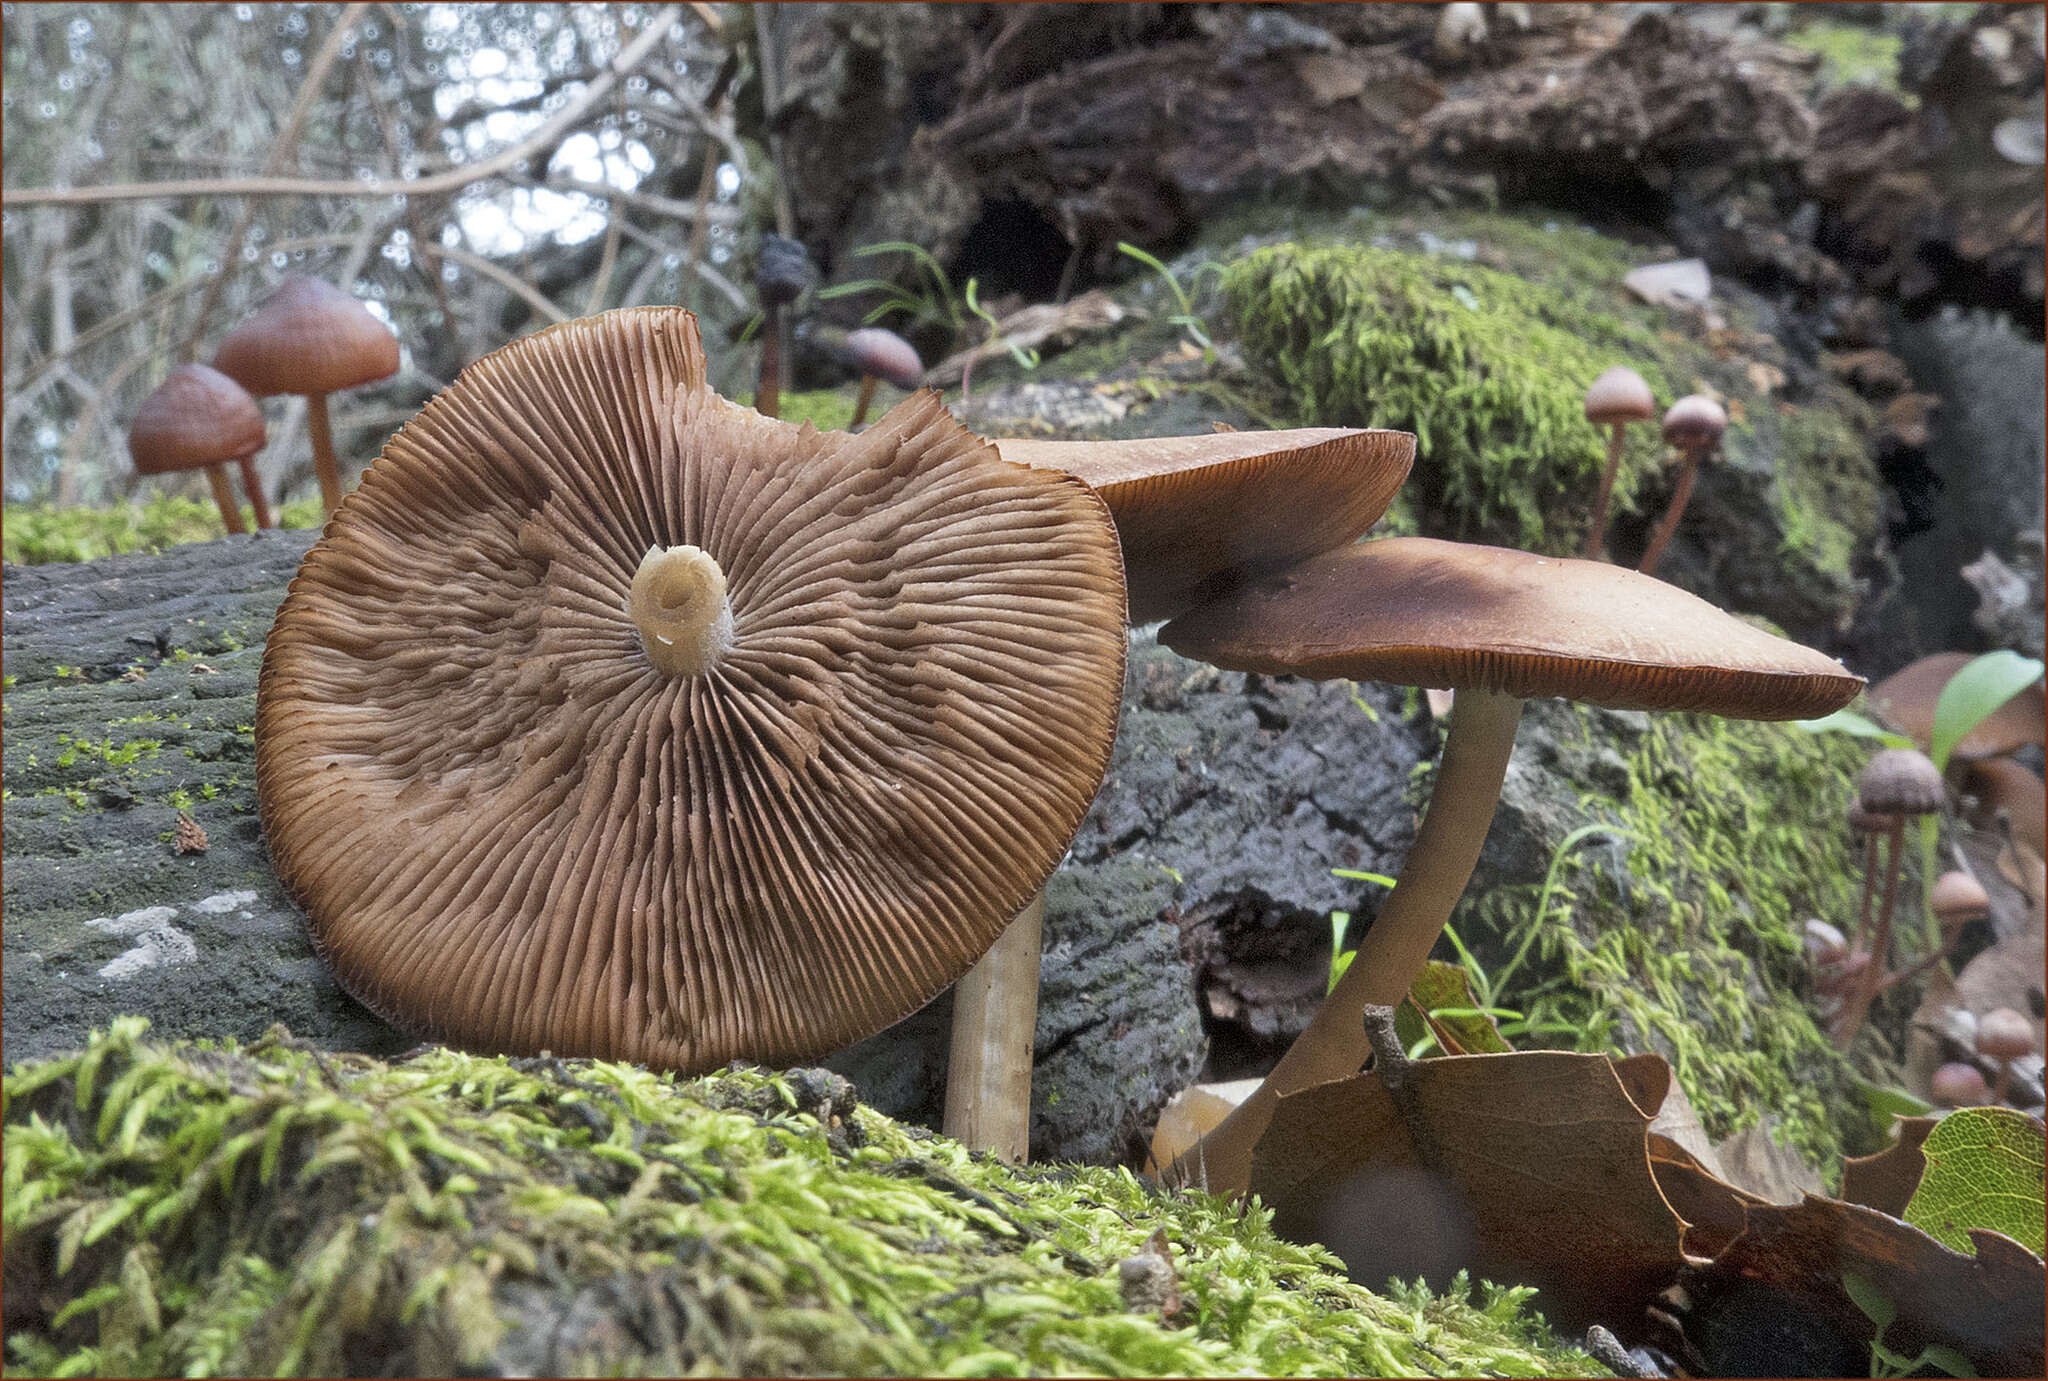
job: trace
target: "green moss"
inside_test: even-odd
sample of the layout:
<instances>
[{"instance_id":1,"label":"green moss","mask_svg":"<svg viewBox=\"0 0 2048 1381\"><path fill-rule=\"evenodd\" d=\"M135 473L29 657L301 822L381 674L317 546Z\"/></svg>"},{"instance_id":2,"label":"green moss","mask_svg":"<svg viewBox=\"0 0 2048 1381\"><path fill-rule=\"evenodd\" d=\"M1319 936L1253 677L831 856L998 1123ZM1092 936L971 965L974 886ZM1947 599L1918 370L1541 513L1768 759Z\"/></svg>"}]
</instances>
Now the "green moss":
<instances>
[{"instance_id":1,"label":"green moss","mask_svg":"<svg viewBox=\"0 0 2048 1381\"><path fill-rule=\"evenodd\" d=\"M1817 19L1784 35L1782 40L1787 46L1820 55L1822 62L1816 80L1823 91L1862 84L1899 95L1900 57L1903 45L1902 36L1865 25Z\"/></svg>"},{"instance_id":2,"label":"green moss","mask_svg":"<svg viewBox=\"0 0 2048 1381\"><path fill-rule=\"evenodd\" d=\"M1285 244L1256 251L1225 269L1224 296L1248 354L1280 383L1297 424L1379 426L1414 431L1419 439L1415 484L1424 510L1444 515L1451 534L1549 550L1569 549L1578 539L1566 515L1583 507L1605 463L1605 436L1583 418L1583 390L1604 368L1626 361L1641 371L1659 397L1674 391L1656 361L1656 334L1639 322L1600 310L1583 290L1567 292L1462 260L1352 244ZM1629 508L1639 475L1656 453L1647 428L1635 428L1630 439L1636 453L1617 481L1616 506ZM1583 234L1562 241L1580 256L1595 253Z\"/></svg>"},{"instance_id":3,"label":"green moss","mask_svg":"<svg viewBox=\"0 0 2048 1381\"><path fill-rule=\"evenodd\" d=\"M1772 1114L1793 1147L1830 1171L1844 1153L1870 1149L1877 1134L1853 1089L1850 1067L1817 1027L1805 995L1800 929L1808 916L1841 921L1855 912L1861 875L1841 815L1867 750L1833 735L1809 735L1791 726L1673 714L1641 717L1644 728L1621 743L1626 782L1580 796L1581 822L1606 822L1626 832L1625 869L1615 869L1613 851L1585 847L1564 858L1547 916L1534 917L1539 887L1502 888L1468 902L1460 933L1493 936L1492 947L1511 953L1536 925L1536 979L1506 1002L1538 1021L1556 1018L1578 1034L1575 1049L1606 1052L1655 1050L1669 1059L1711 1136L1722 1139ZM1560 705L1561 739L1581 751L1598 740L1585 707Z\"/></svg>"},{"instance_id":4,"label":"green moss","mask_svg":"<svg viewBox=\"0 0 2048 1381\"><path fill-rule=\"evenodd\" d=\"M21 564L88 561L111 555L154 552L180 544L214 540L226 534L218 509L214 504L174 494L156 494L143 501L122 503L105 509L27 505L8 507L4 530L4 559ZM287 503L278 512L278 522L285 528L313 528L325 521L318 498ZM253 512L244 507L244 525L254 530Z\"/></svg>"},{"instance_id":5,"label":"green moss","mask_svg":"<svg viewBox=\"0 0 2048 1381\"><path fill-rule=\"evenodd\" d=\"M1849 582L1861 534L1876 531L1879 519L1879 492L1867 449L1861 437L1837 415L1817 409L1788 409L1779 417L1781 458L1773 497L1781 532L1779 559L1788 566L1807 566L1817 579Z\"/></svg>"},{"instance_id":6,"label":"green moss","mask_svg":"<svg viewBox=\"0 0 2048 1381\"><path fill-rule=\"evenodd\" d=\"M1375 1294L1342 1279L1329 1253L1275 1240L1265 1215L1198 1194L1165 1196L1118 1169L1059 1167L1011 1169L832 1098L816 1072L777 1076L741 1071L689 1082L603 1062L487 1059L438 1049L399 1064L311 1052L278 1030L250 1048L145 1044L141 1020L124 1017L80 1054L17 1069L6 1083L5 1213L11 1362L22 1374L450 1374L458 1368L540 1373L1020 1375L1024 1374L1589 1375L1591 1360L1548 1339L1522 1291ZM1116 1268L1158 1228L1173 1245L1187 1314L1178 1327L1124 1308Z\"/></svg>"},{"instance_id":7,"label":"green moss","mask_svg":"<svg viewBox=\"0 0 2048 1381\"><path fill-rule=\"evenodd\" d=\"M857 397L857 387L849 386L841 389L808 391L785 391L780 394L779 409L781 419L793 423L809 422L821 431L844 430L849 427ZM872 420L901 397L899 393L878 386L877 397L871 406L868 420ZM751 396L734 400L751 406Z\"/></svg>"}]
</instances>

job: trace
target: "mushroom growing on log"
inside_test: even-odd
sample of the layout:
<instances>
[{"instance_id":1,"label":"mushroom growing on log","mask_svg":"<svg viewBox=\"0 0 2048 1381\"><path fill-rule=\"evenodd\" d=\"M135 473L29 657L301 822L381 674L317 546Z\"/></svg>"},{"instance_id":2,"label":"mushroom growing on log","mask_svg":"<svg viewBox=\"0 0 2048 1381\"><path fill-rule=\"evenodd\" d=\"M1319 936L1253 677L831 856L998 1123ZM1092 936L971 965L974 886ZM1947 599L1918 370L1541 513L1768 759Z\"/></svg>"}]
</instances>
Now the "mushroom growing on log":
<instances>
[{"instance_id":1,"label":"mushroom growing on log","mask_svg":"<svg viewBox=\"0 0 2048 1381\"><path fill-rule=\"evenodd\" d=\"M266 431L259 405L231 378L203 364L186 364L175 368L139 406L129 431L130 452L138 474L155 474L203 468L228 533L239 534L246 530L223 465L231 461L239 465L259 528L276 526L254 470L252 458L265 444Z\"/></svg>"}]
</instances>

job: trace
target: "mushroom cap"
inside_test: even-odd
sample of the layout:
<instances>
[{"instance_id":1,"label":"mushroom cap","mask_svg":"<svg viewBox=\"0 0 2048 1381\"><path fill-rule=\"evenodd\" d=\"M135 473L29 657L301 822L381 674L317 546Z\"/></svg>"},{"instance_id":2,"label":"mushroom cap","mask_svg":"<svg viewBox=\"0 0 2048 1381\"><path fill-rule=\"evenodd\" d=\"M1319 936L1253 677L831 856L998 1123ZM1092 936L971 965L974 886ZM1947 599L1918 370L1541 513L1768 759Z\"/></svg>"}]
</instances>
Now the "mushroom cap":
<instances>
[{"instance_id":1,"label":"mushroom cap","mask_svg":"<svg viewBox=\"0 0 2048 1381\"><path fill-rule=\"evenodd\" d=\"M399 345L392 332L354 297L324 280L304 276L289 276L249 319L222 338L214 364L255 395L316 395L351 389L392 375L400 365Z\"/></svg>"},{"instance_id":2,"label":"mushroom cap","mask_svg":"<svg viewBox=\"0 0 2048 1381\"><path fill-rule=\"evenodd\" d=\"M1115 531L1099 498L1078 481L1010 464L920 391L857 437L763 418L710 392L694 316L678 308L635 308L550 327L479 359L393 438L307 556L270 634L259 685L256 729L259 802L278 873L309 914L314 938L348 990L403 1029L477 1049L600 1056L686 1070L814 1058L901 1019L960 977L1040 887L1068 846L1107 768L1128 642ZM694 676L656 672L627 609L637 571L652 546L692 546L719 564L731 624L718 663Z\"/></svg>"},{"instance_id":3,"label":"mushroom cap","mask_svg":"<svg viewBox=\"0 0 2048 1381\"><path fill-rule=\"evenodd\" d=\"M1947 652L1924 656L1871 688L1871 704L1888 723L1926 749L1931 743L1936 708L1943 689L1962 667L1975 659L1975 653ZM2012 697L1963 737L1952 750L1952 759L1971 761L2008 754L2027 744L2042 744L2048 737L2048 693L2039 681Z\"/></svg>"},{"instance_id":4,"label":"mushroom cap","mask_svg":"<svg viewBox=\"0 0 2048 1381\"><path fill-rule=\"evenodd\" d=\"M138 474L155 474L196 468L251 456L265 445L266 429L259 405L239 384L223 373L200 363L176 366L138 408L130 427L129 448Z\"/></svg>"},{"instance_id":5,"label":"mushroom cap","mask_svg":"<svg viewBox=\"0 0 2048 1381\"><path fill-rule=\"evenodd\" d=\"M1959 923L1989 915L1990 898L1983 886L1967 872L1952 870L1938 876L1929 891L1929 906L1936 917L1944 923Z\"/></svg>"},{"instance_id":6,"label":"mushroom cap","mask_svg":"<svg viewBox=\"0 0 2048 1381\"><path fill-rule=\"evenodd\" d=\"M2039 852L2048 852L2048 792L2041 777L2010 757L1991 757L1968 762L1963 778L1963 790L1975 798L1970 820L1979 828L1995 829L1997 812L2005 811L2015 837Z\"/></svg>"},{"instance_id":7,"label":"mushroom cap","mask_svg":"<svg viewBox=\"0 0 2048 1381\"><path fill-rule=\"evenodd\" d=\"M2025 1015L2013 1008L2001 1007L1984 1014L1978 1021L1975 1042L1976 1051L1987 1057L2003 1061L2020 1058L2034 1052L2035 1046L2032 1024Z\"/></svg>"},{"instance_id":8,"label":"mushroom cap","mask_svg":"<svg viewBox=\"0 0 2048 1381\"><path fill-rule=\"evenodd\" d=\"M1586 419L1595 423L1622 423L1649 419L1656 415L1654 397L1647 383L1638 372L1625 366L1615 366L1602 373L1588 389L1584 403Z\"/></svg>"},{"instance_id":9,"label":"mushroom cap","mask_svg":"<svg viewBox=\"0 0 2048 1381\"><path fill-rule=\"evenodd\" d=\"M1866 811L1858 801L1851 801L1846 813L1847 822L1853 833L1867 835L1891 830L1898 818L1892 814Z\"/></svg>"},{"instance_id":10,"label":"mushroom cap","mask_svg":"<svg viewBox=\"0 0 2048 1381\"><path fill-rule=\"evenodd\" d=\"M1979 1105L1989 1101L1990 1089L1982 1074L1975 1066L1961 1062L1949 1062L1938 1067L1931 1077L1930 1091L1935 1102L1944 1106L1955 1107Z\"/></svg>"},{"instance_id":11,"label":"mushroom cap","mask_svg":"<svg viewBox=\"0 0 2048 1381\"><path fill-rule=\"evenodd\" d=\"M1702 395L1695 394L1679 398L1666 413L1663 420L1663 437L1668 444L1681 448L1710 447L1719 440L1726 430L1728 418L1721 405Z\"/></svg>"},{"instance_id":12,"label":"mushroom cap","mask_svg":"<svg viewBox=\"0 0 2048 1381\"><path fill-rule=\"evenodd\" d=\"M1932 814L1941 810L1946 801L1945 783L1929 758L1915 749L1884 749L1875 754L1858 776L1858 803L1864 811L1874 814L1913 816Z\"/></svg>"},{"instance_id":13,"label":"mushroom cap","mask_svg":"<svg viewBox=\"0 0 2048 1381\"><path fill-rule=\"evenodd\" d=\"M786 305L796 300L814 279L816 271L807 250L800 241L769 232L763 236L756 272L756 288L764 307Z\"/></svg>"},{"instance_id":14,"label":"mushroom cap","mask_svg":"<svg viewBox=\"0 0 2048 1381\"><path fill-rule=\"evenodd\" d=\"M917 388L925 369L915 348L904 338L886 329L870 327L848 332L844 347L853 364L865 375L871 375L906 390Z\"/></svg>"},{"instance_id":15,"label":"mushroom cap","mask_svg":"<svg viewBox=\"0 0 2048 1381\"><path fill-rule=\"evenodd\" d=\"M1255 580L1172 621L1159 640L1180 653L1232 670L1390 681L1427 687L1478 688L1520 697L1559 696L1615 708L1697 711L1751 719L1806 718L1826 713L1853 700L1863 681L1819 652L1768 634L1663 581L1609 564L1424 538L1395 538L1353 545Z\"/></svg>"},{"instance_id":16,"label":"mushroom cap","mask_svg":"<svg viewBox=\"0 0 2048 1381\"><path fill-rule=\"evenodd\" d=\"M1130 587L1130 621L1136 625L1174 616L1212 593L1223 578L1280 568L1354 540L1381 517L1412 466L1416 438L1399 431L1321 428L1085 442L1003 439L995 442L1005 458L1038 468L1073 473L1101 493L1116 521Z\"/></svg>"}]
</instances>

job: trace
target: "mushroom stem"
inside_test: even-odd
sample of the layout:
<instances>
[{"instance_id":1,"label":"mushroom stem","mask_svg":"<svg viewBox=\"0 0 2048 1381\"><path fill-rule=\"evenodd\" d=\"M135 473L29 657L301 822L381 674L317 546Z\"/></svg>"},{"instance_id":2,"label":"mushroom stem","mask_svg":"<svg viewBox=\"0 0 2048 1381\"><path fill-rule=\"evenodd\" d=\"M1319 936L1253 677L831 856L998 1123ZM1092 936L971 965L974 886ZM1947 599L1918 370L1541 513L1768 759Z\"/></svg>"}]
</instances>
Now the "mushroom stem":
<instances>
[{"instance_id":1,"label":"mushroom stem","mask_svg":"<svg viewBox=\"0 0 2048 1381\"><path fill-rule=\"evenodd\" d=\"M235 501L224 465L220 464L205 465L205 472L214 497L222 514L226 531L231 534L241 534L247 531L238 506Z\"/></svg>"},{"instance_id":2,"label":"mushroom stem","mask_svg":"<svg viewBox=\"0 0 2048 1381\"><path fill-rule=\"evenodd\" d=\"M771 302L764 305L763 340L759 381L754 407L761 415L772 418L779 417L780 357L781 310L779 306Z\"/></svg>"},{"instance_id":3,"label":"mushroom stem","mask_svg":"<svg viewBox=\"0 0 2048 1381\"><path fill-rule=\"evenodd\" d=\"M1044 895L1042 888L956 987L943 1131L973 1150L987 1150L1008 1163L1023 1163L1028 1153L1033 1044L1040 977Z\"/></svg>"},{"instance_id":4,"label":"mushroom stem","mask_svg":"<svg viewBox=\"0 0 2048 1381\"><path fill-rule=\"evenodd\" d=\"M339 506L342 498L339 468L333 448L326 394L308 394L307 427L312 446L325 515L332 515Z\"/></svg>"},{"instance_id":5,"label":"mushroom stem","mask_svg":"<svg viewBox=\"0 0 2048 1381\"><path fill-rule=\"evenodd\" d=\"M639 631L646 655L657 670L673 676L697 676L714 668L733 645L733 618L722 568L710 554L690 544L668 548L650 547L634 575L625 610Z\"/></svg>"},{"instance_id":6,"label":"mushroom stem","mask_svg":"<svg viewBox=\"0 0 2048 1381\"><path fill-rule=\"evenodd\" d=\"M849 430L860 426L864 421L876 391L878 380L877 376L864 373L856 404L849 426Z\"/></svg>"},{"instance_id":7,"label":"mushroom stem","mask_svg":"<svg viewBox=\"0 0 2048 1381\"><path fill-rule=\"evenodd\" d=\"M1369 1005L1395 1006L1407 995L1470 878L1492 820L1516 736L1523 700L1500 692L1465 687L1459 691L1431 801L1397 883L1364 936L1344 976L1310 1024L1256 1091L1168 1170L1169 1181L1194 1185L1218 1194L1237 1194L1247 1188L1253 1150L1268 1125L1280 1095L1356 1074L1372 1048L1362 1018Z\"/></svg>"},{"instance_id":8,"label":"mushroom stem","mask_svg":"<svg viewBox=\"0 0 2048 1381\"><path fill-rule=\"evenodd\" d=\"M1705 445L1689 445L1684 448L1684 462L1678 484L1668 507L1653 533L1638 568L1639 572L1646 575L1654 574L1665 550L1674 535L1680 519L1692 492Z\"/></svg>"},{"instance_id":9,"label":"mushroom stem","mask_svg":"<svg viewBox=\"0 0 2048 1381\"><path fill-rule=\"evenodd\" d=\"M1623 450L1625 422L1617 421L1611 424L1611 434L1606 465L1598 490L1582 554L1584 559L1599 560L1604 558L1604 538L1609 504Z\"/></svg>"},{"instance_id":10,"label":"mushroom stem","mask_svg":"<svg viewBox=\"0 0 2048 1381\"><path fill-rule=\"evenodd\" d=\"M1834 1042L1838 1050L1848 1050L1866 1017L1871 1003L1882 988L1889 964L1894 912L1902 869L1902 855L1906 816L1894 816L1886 834L1887 846L1886 881L1875 930L1869 949L1871 962L1847 997L1837 1021Z\"/></svg>"},{"instance_id":11,"label":"mushroom stem","mask_svg":"<svg viewBox=\"0 0 2048 1381\"><path fill-rule=\"evenodd\" d=\"M240 473L251 503L257 528L273 528L278 525L265 496L251 456L243 456L238 462Z\"/></svg>"}]
</instances>

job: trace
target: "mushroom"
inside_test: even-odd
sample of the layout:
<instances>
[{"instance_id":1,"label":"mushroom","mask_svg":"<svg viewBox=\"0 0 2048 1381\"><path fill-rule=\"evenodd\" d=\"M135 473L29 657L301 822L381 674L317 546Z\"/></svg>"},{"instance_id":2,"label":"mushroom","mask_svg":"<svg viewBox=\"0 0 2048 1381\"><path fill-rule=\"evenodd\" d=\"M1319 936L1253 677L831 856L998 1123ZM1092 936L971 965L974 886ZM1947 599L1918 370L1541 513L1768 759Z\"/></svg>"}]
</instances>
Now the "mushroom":
<instances>
[{"instance_id":1,"label":"mushroom","mask_svg":"<svg viewBox=\"0 0 2048 1381\"><path fill-rule=\"evenodd\" d=\"M1798 719L1828 712L1852 700L1863 683L1831 658L1763 632L1674 587L1613 565L1421 538L1402 538L1351 545L1249 583L1170 622L1160 640L1180 653L1229 669L1451 687L1459 691L1431 802L1399 879L1324 1006L1260 1088L1178 1165L1219 1194L1243 1190L1253 1148L1280 1095L1356 1072L1369 1052L1361 1014L1368 1005L1395 1005L1407 994L1469 878L1492 819L1525 697L1562 696L1616 708L1683 710L1757 719Z\"/></svg>"},{"instance_id":2,"label":"mushroom","mask_svg":"<svg viewBox=\"0 0 2048 1381\"><path fill-rule=\"evenodd\" d=\"M901 336L882 328L863 328L847 334L844 347L847 356L862 372L862 382L849 429L859 427L866 417L878 380L885 380L900 389L911 390L917 387L923 375L923 365L914 347Z\"/></svg>"},{"instance_id":3,"label":"mushroom","mask_svg":"<svg viewBox=\"0 0 2048 1381\"><path fill-rule=\"evenodd\" d=\"M1689 395L1676 401L1663 419L1663 440L1680 450L1684 458L1679 480L1669 505L1652 534L1638 568L1641 573L1653 575L1674 533L1692 492L1699 467L1726 430L1728 420L1723 407L1702 395Z\"/></svg>"},{"instance_id":4,"label":"mushroom","mask_svg":"<svg viewBox=\"0 0 2048 1381\"><path fill-rule=\"evenodd\" d=\"M755 278L763 315L763 338L759 380L754 406L764 417L778 418L779 408L782 308L794 302L812 282L815 272L806 249L798 240L771 233L764 234Z\"/></svg>"},{"instance_id":5,"label":"mushroom","mask_svg":"<svg viewBox=\"0 0 2048 1381\"><path fill-rule=\"evenodd\" d=\"M1869 694L1872 706L1885 721L1926 750L1931 748L1936 711L1942 691L1961 668L1976 659L1974 653L1946 652L1923 657L1874 686ZM2029 744L2041 745L2048 736L2048 694L2040 680L2006 700L1951 748L1950 761L1974 762L2010 754Z\"/></svg>"},{"instance_id":6,"label":"mushroom","mask_svg":"<svg viewBox=\"0 0 2048 1381\"><path fill-rule=\"evenodd\" d=\"M246 530L223 465L228 462L238 463L260 528L275 525L250 459L265 444L266 432L259 405L232 378L203 364L178 365L138 408L130 428L129 449L137 472L144 475L203 468L228 532L238 535Z\"/></svg>"},{"instance_id":7,"label":"mushroom","mask_svg":"<svg viewBox=\"0 0 2048 1381\"><path fill-rule=\"evenodd\" d=\"M931 391L915 393L858 437L773 421L710 392L694 316L678 308L637 308L566 323L518 340L474 363L391 440L305 560L270 634L259 685L256 730L259 804L279 875L308 913L315 940L346 989L403 1030L474 1049L585 1055L701 1072L740 1058L780 1065L813 1058L884 1028L955 982L1031 898L1067 848L1106 770L1122 692L1124 595L1113 527L1099 498L1078 481L1013 465L955 422Z\"/></svg>"},{"instance_id":8,"label":"mushroom","mask_svg":"<svg viewBox=\"0 0 2048 1381\"><path fill-rule=\"evenodd\" d=\"M1130 590L1130 621L1138 625L1174 616L1246 574L1278 569L1352 541L1379 520L1412 466L1416 438L1402 431L1321 428L1085 442L1002 439L994 443L1005 458L1037 468L1073 473L1102 494L1117 524Z\"/></svg>"},{"instance_id":9,"label":"mushroom","mask_svg":"<svg viewBox=\"0 0 2048 1381\"><path fill-rule=\"evenodd\" d=\"M1904 837L1907 819L1939 812L1947 797L1940 773L1925 755L1913 749L1884 749L1875 754L1859 776L1857 806L1867 815L1880 818L1871 838L1883 837L1887 846L1886 880L1875 926L1868 948L1872 961L1861 982L1848 992L1833 1035L1838 1049L1847 1050L1867 1014L1870 1003L1882 989L1889 962L1894 912L1903 862ZM1865 873L1866 902L1871 879Z\"/></svg>"},{"instance_id":10,"label":"mushroom","mask_svg":"<svg viewBox=\"0 0 2048 1381\"><path fill-rule=\"evenodd\" d=\"M2035 1052L2035 1043L2032 1024L2025 1015L2012 1008L2000 1007L1985 1014L1978 1021L1975 1044L1978 1054L1997 1063L1997 1073L1990 1090L1990 1101L1997 1104L2004 1101L2012 1077L2012 1062Z\"/></svg>"},{"instance_id":11,"label":"mushroom","mask_svg":"<svg viewBox=\"0 0 2048 1381\"><path fill-rule=\"evenodd\" d=\"M1615 366L1602 373L1589 388L1584 403L1586 419L1596 425L1606 424L1612 426L1608 454L1582 552L1584 559L1599 560L1604 557L1604 540L1608 508L1623 449L1627 423L1655 417L1655 401L1647 382L1635 371L1625 366Z\"/></svg>"},{"instance_id":12,"label":"mushroom","mask_svg":"<svg viewBox=\"0 0 2048 1381\"><path fill-rule=\"evenodd\" d=\"M319 278L289 276L252 317L223 338L213 364L257 397L290 393L308 398L307 422L325 513L332 515L342 500L339 468L333 449L326 395L383 379L396 372L400 362L398 342L389 329L352 296Z\"/></svg>"},{"instance_id":13,"label":"mushroom","mask_svg":"<svg viewBox=\"0 0 2048 1381\"><path fill-rule=\"evenodd\" d=\"M1971 760L1963 765L1963 791L1970 797L1970 822L1978 828L1996 832L2001 813L2009 820L2014 836L2038 853L2048 852L2048 794L2041 777L2013 758L2000 756Z\"/></svg>"},{"instance_id":14,"label":"mushroom","mask_svg":"<svg viewBox=\"0 0 2048 1381\"><path fill-rule=\"evenodd\" d=\"M1991 1092L1981 1072L1973 1065L1958 1060L1938 1066L1931 1077L1931 1094L1934 1101L1942 1106L1953 1108L1982 1105L1992 1100Z\"/></svg>"}]
</instances>

